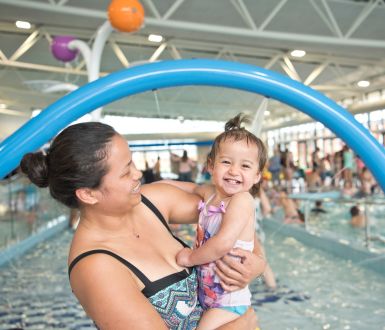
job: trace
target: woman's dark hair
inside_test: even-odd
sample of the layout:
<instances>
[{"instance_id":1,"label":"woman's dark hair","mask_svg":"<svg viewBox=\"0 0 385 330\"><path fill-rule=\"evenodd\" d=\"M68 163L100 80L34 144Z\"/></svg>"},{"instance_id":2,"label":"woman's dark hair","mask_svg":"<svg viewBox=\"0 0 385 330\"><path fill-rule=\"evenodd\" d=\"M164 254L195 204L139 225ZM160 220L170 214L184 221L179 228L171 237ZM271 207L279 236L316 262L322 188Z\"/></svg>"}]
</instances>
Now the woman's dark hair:
<instances>
[{"instance_id":1,"label":"woman's dark hair","mask_svg":"<svg viewBox=\"0 0 385 330\"><path fill-rule=\"evenodd\" d=\"M54 140L48 150L46 155L42 152L29 153L24 156L20 164L21 169L33 183L40 187L48 187L53 198L59 201L70 208L78 208L79 204L75 192L78 188L97 188L101 184L101 180L108 170L105 161L108 155L109 145L113 136L117 135L116 131L109 125L96 122L88 122L73 125L63 130Z\"/></svg>"},{"instance_id":2,"label":"woman's dark hair","mask_svg":"<svg viewBox=\"0 0 385 330\"><path fill-rule=\"evenodd\" d=\"M258 164L258 168L261 173L265 166L267 159L267 151L265 146L261 139L260 139L252 133L245 129L242 124L250 122L248 118L241 113L235 117L229 120L225 125L225 131L220 134L216 137L212 146L211 150L208 155L207 160L208 165L213 165L215 161L216 156L219 150L221 143L227 140L237 141L241 141L246 140L247 144L254 144L257 146L259 155ZM262 182L262 179L250 189L250 193L255 197L259 191L260 186Z\"/></svg>"}]
</instances>

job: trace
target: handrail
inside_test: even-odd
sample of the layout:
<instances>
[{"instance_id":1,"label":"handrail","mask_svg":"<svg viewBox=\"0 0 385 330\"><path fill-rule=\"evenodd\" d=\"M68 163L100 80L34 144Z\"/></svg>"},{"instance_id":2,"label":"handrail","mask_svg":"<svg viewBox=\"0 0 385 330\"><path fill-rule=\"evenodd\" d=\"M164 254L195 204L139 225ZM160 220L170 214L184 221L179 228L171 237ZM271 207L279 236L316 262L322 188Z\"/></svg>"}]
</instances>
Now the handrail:
<instances>
[{"instance_id":1,"label":"handrail","mask_svg":"<svg viewBox=\"0 0 385 330\"><path fill-rule=\"evenodd\" d=\"M370 225L371 223L369 214L368 209L369 206L378 205L385 205L385 197L373 196L366 196L361 198L353 197L346 198L342 197L336 198L326 197L314 198L314 196L308 198L301 193L301 196L295 196L295 194L291 194L286 198L290 198L294 200L298 200L306 202L304 206L304 225L306 230L309 231L309 226L308 222L310 217L310 202L320 201L323 202L332 202L338 204L354 204L363 205L363 210L365 217L366 221L365 222L364 233L365 239L364 237L365 247L368 249L372 248L370 242L374 239L378 238L380 236L371 236L370 229Z\"/></svg>"}]
</instances>

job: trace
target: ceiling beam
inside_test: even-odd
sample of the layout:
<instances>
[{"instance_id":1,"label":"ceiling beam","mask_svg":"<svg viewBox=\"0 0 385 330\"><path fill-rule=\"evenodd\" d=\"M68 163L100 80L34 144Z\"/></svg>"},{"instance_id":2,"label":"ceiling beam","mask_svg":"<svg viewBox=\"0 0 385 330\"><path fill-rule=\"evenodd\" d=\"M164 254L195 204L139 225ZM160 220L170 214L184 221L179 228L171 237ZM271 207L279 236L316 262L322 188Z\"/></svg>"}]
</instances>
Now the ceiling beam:
<instances>
[{"instance_id":1,"label":"ceiling beam","mask_svg":"<svg viewBox=\"0 0 385 330\"><path fill-rule=\"evenodd\" d=\"M324 71L329 64L329 62L325 62L320 65L313 70L304 81L305 86L306 85L309 85Z\"/></svg>"},{"instance_id":2,"label":"ceiling beam","mask_svg":"<svg viewBox=\"0 0 385 330\"><path fill-rule=\"evenodd\" d=\"M147 5L154 16L159 19L161 18L161 16L158 10L152 0L143 0Z\"/></svg>"},{"instance_id":3,"label":"ceiling beam","mask_svg":"<svg viewBox=\"0 0 385 330\"><path fill-rule=\"evenodd\" d=\"M77 70L70 68L62 67L58 67L45 65L30 63L0 59L0 66L12 67L16 68L25 69L35 70L48 72L59 73L68 74L87 75L87 72L84 70ZM105 73L101 73L101 76L107 74Z\"/></svg>"},{"instance_id":4,"label":"ceiling beam","mask_svg":"<svg viewBox=\"0 0 385 330\"><path fill-rule=\"evenodd\" d=\"M266 27L273 19L278 13L285 4L286 4L287 0L281 0L275 7L272 11L266 18L263 22L259 27L258 30L262 31L265 30Z\"/></svg>"},{"instance_id":5,"label":"ceiling beam","mask_svg":"<svg viewBox=\"0 0 385 330\"><path fill-rule=\"evenodd\" d=\"M40 39L39 30L35 30L33 33L28 36L28 37L18 48L11 56L10 59L11 61L15 61L19 58L26 52Z\"/></svg>"},{"instance_id":6,"label":"ceiling beam","mask_svg":"<svg viewBox=\"0 0 385 330\"><path fill-rule=\"evenodd\" d=\"M176 0L167 11L163 16L162 19L165 20L166 20L173 15L180 6L185 0Z\"/></svg>"},{"instance_id":7,"label":"ceiling beam","mask_svg":"<svg viewBox=\"0 0 385 330\"><path fill-rule=\"evenodd\" d=\"M337 37L342 38L343 35L339 26L328 4L326 0L321 0L321 2L323 5L325 9L330 23L333 28L333 30Z\"/></svg>"},{"instance_id":8,"label":"ceiling beam","mask_svg":"<svg viewBox=\"0 0 385 330\"><path fill-rule=\"evenodd\" d=\"M272 31L263 31L244 28L239 28L220 25L198 23L196 22L189 22L151 18L145 18L145 24L148 26L172 28L208 33L227 35L233 35L254 38L258 38L299 42L306 42L314 44L328 44L332 45L374 48L385 48L385 41L381 40L350 38L328 36L324 36L282 32ZM106 19L106 12L101 10L94 10L89 8L85 8L66 6L58 6L40 2L21 0L0 0L0 4L6 4L11 6L35 9L50 12L55 12L80 16L85 17L93 17L102 19Z\"/></svg>"},{"instance_id":9,"label":"ceiling beam","mask_svg":"<svg viewBox=\"0 0 385 330\"><path fill-rule=\"evenodd\" d=\"M345 38L349 38L365 20L376 7L378 7L382 0L375 0L372 2L370 2L365 6L360 14L353 23L345 35Z\"/></svg>"},{"instance_id":10,"label":"ceiling beam","mask_svg":"<svg viewBox=\"0 0 385 330\"><path fill-rule=\"evenodd\" d=\"M257 28L253 19L249 11L243 1L244 0L230 0L233 5L237 10L242 17L242 18L244 21L251 29L256 30Z\"/></svg>"}]
</instances>

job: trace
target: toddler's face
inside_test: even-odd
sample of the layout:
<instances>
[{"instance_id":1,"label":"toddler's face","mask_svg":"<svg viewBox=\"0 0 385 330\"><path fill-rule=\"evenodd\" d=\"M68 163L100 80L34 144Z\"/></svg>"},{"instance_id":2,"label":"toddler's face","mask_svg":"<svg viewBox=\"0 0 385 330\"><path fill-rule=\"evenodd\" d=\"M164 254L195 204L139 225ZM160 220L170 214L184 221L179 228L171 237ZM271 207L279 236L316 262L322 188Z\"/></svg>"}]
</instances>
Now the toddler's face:
<instances>
[{"instance_id":1,"label":"toddler's face","mask_svg":"<svg viewBox=\"0 0 385 330\"><path fill-rule=\"evenodd\" d=\"M213 165L211 167L213 184L217 187L218 192L228 197L233 195L236 193L249 191L253 185L257 183L260 179L261 175L259 167L259 152L258 148L255 144L246 142L246 140L238 141L226 140L221 143Z\"/></svg>"}]
</instances>

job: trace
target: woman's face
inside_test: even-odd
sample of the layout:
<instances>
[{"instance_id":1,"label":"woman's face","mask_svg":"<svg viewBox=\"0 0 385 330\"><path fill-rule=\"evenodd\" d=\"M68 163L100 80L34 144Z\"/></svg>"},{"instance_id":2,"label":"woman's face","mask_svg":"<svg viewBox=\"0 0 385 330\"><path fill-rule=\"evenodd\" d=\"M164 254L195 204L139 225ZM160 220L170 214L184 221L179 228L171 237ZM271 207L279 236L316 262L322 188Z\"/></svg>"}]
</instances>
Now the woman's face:
<instances>
[{"instance_id":1,"label":"woman's face","mask_svg":"<svg viewBox=\"0 0 385 330\"><path fill-rule=\"evenodd\" d=\"M98 191L100 192L99 201L101 203L104 210L108 210L112 213L121 213L131 209L134 206L140 203L141 199L140 190L142 172L138 170L132 160L132 155L126 140L119 135L115 135L112 139L110 145L106 163L108 170L107 174L103 177L101 185Z\"/></svg>"}]
</instances>

